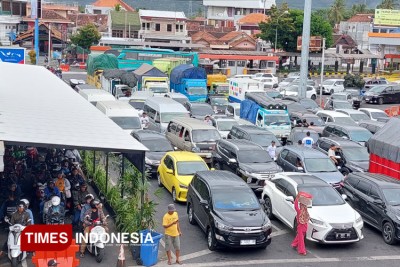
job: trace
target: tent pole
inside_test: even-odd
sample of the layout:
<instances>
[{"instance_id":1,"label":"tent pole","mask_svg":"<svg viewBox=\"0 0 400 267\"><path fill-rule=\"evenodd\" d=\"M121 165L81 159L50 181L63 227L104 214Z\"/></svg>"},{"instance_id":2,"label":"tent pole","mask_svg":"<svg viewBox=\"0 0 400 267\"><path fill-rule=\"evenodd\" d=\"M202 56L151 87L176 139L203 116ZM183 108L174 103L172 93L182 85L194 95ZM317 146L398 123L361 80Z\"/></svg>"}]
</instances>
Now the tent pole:
<instances>
[{"instance_id":1,"label":"tent pole","mask_svg":"<svg viewBox=\"0 0 400 267\"><path fill-rule=\"evenodd\" d=\"M106 152L106 179L105 190L105 194L107 194L108 188L109 169L109 154L110 153Z\"/></svg>"},{"instance_id":2,"label":"tent pole","mask_svg":"<svg viewBox=\"0 0 400 267\"><path fill-rule=\"evenodd\" d=\"M95 168L96 162L95 158L96 156L96 152L97 151L93 150L93 176L95 175L95 174L96 166ZM94 178L94 176L93 178L92 176L93 180Z\"/></svg>"},{"instance_id":3,"label":"tent pole","mask_svg":"<svg viewBox=\"0 0 400 267\"><path fill-rule=\"evenodd\" d=\"M145 176L145 151L143 151L142 154L142 167L141 165L142 171L142 182L141 199L141 210L140 217L142 223L144 208L144 194Z\"/></svg>"},{"instance_id":4,"label":"tent pole","mask_svg":"<svg viewBox=\"0 0 400 267\"><path fill-rule=\"evenodd\" d=\"M124 194L124 178L123 178L125 170L125 158L123 154L122 153L121 173L121 179L122 183L121 190L121 198L123 198Z\"/></svg>"}]
</instances>

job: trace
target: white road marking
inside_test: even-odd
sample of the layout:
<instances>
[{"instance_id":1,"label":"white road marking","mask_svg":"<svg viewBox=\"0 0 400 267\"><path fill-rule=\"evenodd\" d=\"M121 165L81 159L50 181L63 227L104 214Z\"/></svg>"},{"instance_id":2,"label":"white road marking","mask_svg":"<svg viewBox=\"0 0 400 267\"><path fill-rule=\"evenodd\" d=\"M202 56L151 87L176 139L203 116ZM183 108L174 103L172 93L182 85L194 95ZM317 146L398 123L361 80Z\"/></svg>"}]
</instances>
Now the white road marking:
<instances>
[{"instance_id":1,"label":"white road marking","mask_svg":"<svg viewBox=\"0 0 400 267\"><path fill-rule=\"evenodd\" d=\"M160 241L161 246L164 248L165 251L165 246L166 246L164 241L162 238ZM172 250L171 252L171 256L174 258L176 258L176 256L174 252Z\"/></svg>"},{"instance_id":2,"label":"white road marking","mask_svg":"<svg viewBox=\"0 0 400 267\"><path fill-rule=\"evenodd\" d=\"M187 260L192 259L206 255L213 253L213 252L208 249L204 249L206 250L203 250L196 252L181 256L181 260Z\"/></svg>"}]
</instances>

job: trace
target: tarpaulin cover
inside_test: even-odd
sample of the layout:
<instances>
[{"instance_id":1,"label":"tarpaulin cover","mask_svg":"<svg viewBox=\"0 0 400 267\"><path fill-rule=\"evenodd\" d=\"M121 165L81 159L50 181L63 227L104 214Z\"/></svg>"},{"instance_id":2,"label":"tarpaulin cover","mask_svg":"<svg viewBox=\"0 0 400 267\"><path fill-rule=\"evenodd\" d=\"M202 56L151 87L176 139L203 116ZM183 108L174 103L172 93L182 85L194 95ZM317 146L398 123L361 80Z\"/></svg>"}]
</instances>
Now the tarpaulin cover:
<instances>
[{"instance_id":1,"label":"tarpaulin cover","mask_svg":"<svg viewBox=\"0 0 400 267\"><path fill-rule=\"evenodd\" d=\"M89 75L93 75L95 71L100 70L113 69L117 69L118 67L118 61L116 56L112 54L102 54L94 55L90 54L87 63L87 71Z\"/></svg>"},{"instance_id":2,"label":"tarpaulin cover","mask_svg":"<svg viewBox=\"0 0 400 267\"><path fill-rule=\"evenodd\" d=\"M245 119L255 124L256 120L257 113L260 108L260 107L256 102L249 100L243 100L240 105L240 118Z\"/></svg>"},{"instance_id":3,"label":"tarpaulin cover","mask_svg":"<svg viewBox=\"0 0 400 267\"><path fill-rule=\"evenodd\" d=\"M207 77L206 72L204 68L196 67L190 64L183 64L176 67L171 71L170 78L171 83L176 84L181 84L182 79L186 78L187 79L207 79Z\"/></svg>"},{"instance_id":4,"label":"tarpaulin cover","mask_svg":"<svg viewBox=\"0 0 400 267\"><path fill-rule=\"evenodd\" d=\"M132 88L136 86L137 84L137 80L135 76L132 72L127 72L121 76L121 83L127 85Z\"/></svg>"},{"instance_id":5,"label":"tarpaulin cover","mask_svg":"<svg viewBox=\"0 0 400 267\"><path fill-rule=\"evenodd\" d=\"M400 119L396 118L391 118L378 132L369 139L368 144L369 149L370 153L397 163L400 163L400 136L399 132L400 126Z\"/></svg>"},{"instance_id":6,"label":"tarpaulin cover","mask_svg":"<svg viewBox=\"0 0 400 267\"><path fill-rule=\"evenodd\" d=\"M153 66L146 63L143 63L140 67L133 72L137 79L137 80L141 81L143 77L167 77L169 76L157 68Z\"/></svg>"},{"instance_id":7,"label":"tarpaulin cover","mask_svg":"<svg viewBox=\"0 0 400 267\"><path fill-rule=\"evenodd\" d=\"M103 70L103 76L107 79L119 79L123 76L122 75L126 73L126 70L114 69Z\"/></svg>"}]
</instances>

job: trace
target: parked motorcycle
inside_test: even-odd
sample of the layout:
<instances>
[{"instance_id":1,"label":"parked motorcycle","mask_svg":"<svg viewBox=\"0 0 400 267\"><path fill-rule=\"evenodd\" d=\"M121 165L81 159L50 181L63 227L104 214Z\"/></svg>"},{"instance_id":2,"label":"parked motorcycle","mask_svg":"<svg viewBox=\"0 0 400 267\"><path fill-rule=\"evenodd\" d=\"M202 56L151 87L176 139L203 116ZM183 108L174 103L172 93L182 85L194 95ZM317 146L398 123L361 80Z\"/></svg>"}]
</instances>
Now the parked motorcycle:
<instances>
[{"instance_id":1,"label":"parked motorcycle","mask_svg":"<svg viewBox=\"0 0 400 267\"><path fill-rule=\"evenodd\" d=\"M11 262L11 266L13 267L17 267L22 261L26 259L27 255L26 251L21 251L21 243L20 238L21 232L27 227L20 224L16 224L12 225L11 224L8 218L6 218L6 222L10 224L9 230L10 230L8 237L8 256ZM28 222L31 221L29 218Z\"/></svg>"},{"instance_id":2,"label":"parked motorcycle","mask_svg":"<svg viewBox=\"0 0 400 267\"><path fill-rule=\"evenodd\" d=\"M90 235L97 235L97 239L96 237L97 242L93 243L89 242L88 246L87 244L87 249L91 254L95 256L97 262L99 263L103 260L104 256L104 244L101 237L106 231L104 227L103 226L104 223L99 219L99 220L92 221L92 227L93 227L90 232ZM91 221L90 217L86 216L87 220ZM107 219L109 215L105 216L105 220Z\"/></svg>"}]
</instances>

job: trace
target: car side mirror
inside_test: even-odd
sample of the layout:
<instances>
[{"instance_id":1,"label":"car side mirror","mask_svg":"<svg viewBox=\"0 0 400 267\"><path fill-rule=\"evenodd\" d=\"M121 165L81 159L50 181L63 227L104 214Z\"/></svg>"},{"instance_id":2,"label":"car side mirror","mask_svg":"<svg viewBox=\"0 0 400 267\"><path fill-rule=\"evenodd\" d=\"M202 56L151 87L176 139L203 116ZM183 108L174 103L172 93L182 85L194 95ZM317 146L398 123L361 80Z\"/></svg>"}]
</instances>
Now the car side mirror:
<instances>
[{"instance_id":1,"label":"car side mirror","mask_svg":"<svg viewBox=\"0 0 400 267\"><path fill-rule=\"evenodd\" d=\"M343 194L341 195L343 200L346 200L347 199L347 195Z\"/></svg>"},{"instance_id":2,"label":"car side mirror","mask_svg":"<svg viewBox=\"0 0 400 267\"><path fill-rule=\"evenodd\" d=\"M166 173L171 174L173 174L174 173L172 169L166 169Z\"/></svg>"},{"instance_id":3,"label":"car side mirror","mask_svg":"<svg viewBox=\"0 0 400 267\"><path fill-rule=\"evenodd\" d=\"M201 200L200 203L200 205L206 207L207 209L209 204L207 200Z\"/></svg>"},{"instance_id":4,"label":"car side mirror","mask_svg":"<svg viewBox=\"0 0 400 267\"><path fill-rule=\"evenodd\" d=\"M230 158L229 161L229 163L237 163L236 159L232 158Z\"/></svg>"},{"instance_id":5,"label":"car side mirror","mask_svg":"<svg viewBox=\"0 0 400 267\"><path fill-rule=\"evenodd\" d=\"M285 199L286 201L294 203L294 199L293 196L287 196Z\"/></svg>"},{"instance_id":6,"label":"car side mirror","mask_svg":"<svg viewBox=\"0 0 400 267\"><path fill-rule=\"evenodd\" d=\"M175 151L179 149L175 146L175 147L172 148L175 150Z\"/></svg>"},{"instance_id":7,"label":"car side mirror","mask_svg":"<svg viewBox=\"0 0 400 267\"><path fill-rule=\"evenodd\" d=\"M347 140L350 139L346 136L342 136L342 138Z\"/></svg>"}]
</instances>

